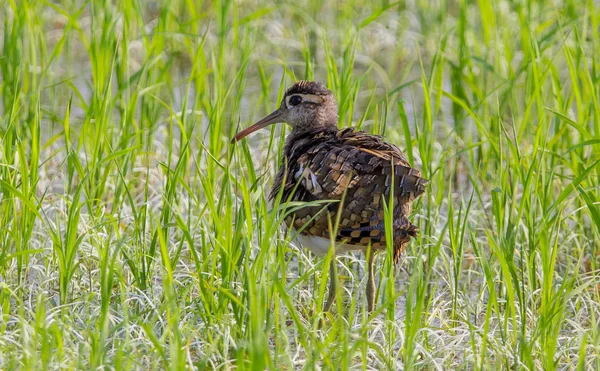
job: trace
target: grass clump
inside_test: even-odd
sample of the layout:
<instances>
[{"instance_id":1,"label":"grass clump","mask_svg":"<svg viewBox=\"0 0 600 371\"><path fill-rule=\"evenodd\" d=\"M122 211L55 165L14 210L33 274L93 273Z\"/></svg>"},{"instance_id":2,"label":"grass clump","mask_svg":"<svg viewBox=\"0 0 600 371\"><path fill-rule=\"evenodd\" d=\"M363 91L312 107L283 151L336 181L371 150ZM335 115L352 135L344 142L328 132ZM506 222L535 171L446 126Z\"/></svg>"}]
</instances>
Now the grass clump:
<instances>
[{"instance_id":1,"label":"grass clump","mask_svg":"<svg viewBox=\"0 0 600 371\"><path fill-rule=\"evenodd\" d=\"M600 210L599 10L593 1L441 1L299 3L155 1L0 1L0 328L0 366L4 369L156 369L346 369L457 368L480 369L599 369L598 353ZM370 316L365 312L363 256L349 254L338 267L344 297L322 328L318 317L326 294L327 262L298 249L280 227L279 204L267 202L267 191L280 158L286 129L279 125L235 146L228 144L233 132L274 109L285 88L299 78L322 80L333 90L340 103L340 126L357 126L399 144L432 185L415 207L413 219L421 230L397 270L382 256L378 258L378 312Z\"/></svg>"}]
</instances>

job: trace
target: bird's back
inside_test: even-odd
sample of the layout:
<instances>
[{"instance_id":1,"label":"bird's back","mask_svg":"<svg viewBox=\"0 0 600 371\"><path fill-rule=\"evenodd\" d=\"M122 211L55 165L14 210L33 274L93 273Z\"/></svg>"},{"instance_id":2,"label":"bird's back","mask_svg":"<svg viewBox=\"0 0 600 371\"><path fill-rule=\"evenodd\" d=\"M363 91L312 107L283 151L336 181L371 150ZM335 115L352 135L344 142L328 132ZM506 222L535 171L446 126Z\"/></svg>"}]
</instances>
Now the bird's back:
<instances>
[{"instance_id":1,"label":"bird's back","mask_svg":"<svg viewBox=\"0 0 600 371\"><path fill-rule=\"evenodd\" d=\"M318 129L288 136L284 150L284 159L274 182L271 196L276 197L281 191L282 201L295 201L314 202L309 206L297 208L284 219L288 226L297 230L305 237L317 237L329 239L332 232L336 231L336 240L349 248L364 249L370 244L374 250L385 249L386 243L384 223L384 204L393 203L393 236L394 256L396 260L410 238L416 235L417 229L407 218L410 213L412 201L423 193L428 181L422 178L418 170L411 168L403 153L395 146L386 142L380 137L352 129Z\"/></svg>"}]
</instances>

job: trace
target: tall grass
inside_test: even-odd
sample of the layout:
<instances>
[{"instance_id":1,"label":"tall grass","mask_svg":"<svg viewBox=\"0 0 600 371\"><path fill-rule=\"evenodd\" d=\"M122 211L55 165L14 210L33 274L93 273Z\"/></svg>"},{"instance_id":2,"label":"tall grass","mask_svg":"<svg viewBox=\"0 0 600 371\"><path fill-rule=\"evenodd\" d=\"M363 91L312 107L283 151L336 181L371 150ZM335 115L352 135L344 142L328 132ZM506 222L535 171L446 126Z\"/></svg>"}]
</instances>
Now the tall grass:
<instances>
[{"instance_id":1,"label":"tall grass","mask_svg":"<svg viewBox=\"0 0 600 371\"><path fill-rule=\"evenodd\" d=\"M477 1L327 2L135 1L0 1L0 367L4 369L184 369L455 369L600 369L599 303L600 225L600 11L595 1ZM284 213L301 206L267 198L288 129L277 125L235 145L228 144L232 134L277 107L285 88L301 78L325 81L339 100L340 127L354 126L381 135L405 149L410 160L432 183L416 204L412 218L421 230L396 267L384 253L377 257L377 311L366 313L364 255L342 257L336 269L341 283L333 312L323 313L330 257L321 260L300 249L280 226Z\"/></svg>"}]
</instances>

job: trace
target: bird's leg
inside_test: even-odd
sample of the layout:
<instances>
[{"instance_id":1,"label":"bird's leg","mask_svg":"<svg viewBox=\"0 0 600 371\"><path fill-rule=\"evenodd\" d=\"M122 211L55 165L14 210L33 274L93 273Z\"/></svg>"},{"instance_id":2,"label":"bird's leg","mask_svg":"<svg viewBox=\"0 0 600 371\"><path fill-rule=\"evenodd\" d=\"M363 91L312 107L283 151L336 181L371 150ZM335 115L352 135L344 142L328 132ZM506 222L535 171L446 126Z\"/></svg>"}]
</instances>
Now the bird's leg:
<instances>
[{"instance_id":1,"label":"bird's leg","mask_svg":"<svg viewBox=\"0 0 600 371\"><path fill-rule=\"evenodd\" d=\"M368 312L372 312L374 309L375 297L376 289L374 277L374 252L371 250L367 252L367 262L368 278L366 290L367 304L368 308Z\"/></svg>"},{"instance_id":2,"label":"bird's leg","mask_svg":"<svg viewBox=\"0 0 600 371\"><path fill-rule=\"evenodd\" d=\"M337 290L337 275L335 267L335 262L336 260L334 255L330 262L330 280L328 298L323 311L327 313L330 309L335 299Z\"/></svg>"}]
</instances>

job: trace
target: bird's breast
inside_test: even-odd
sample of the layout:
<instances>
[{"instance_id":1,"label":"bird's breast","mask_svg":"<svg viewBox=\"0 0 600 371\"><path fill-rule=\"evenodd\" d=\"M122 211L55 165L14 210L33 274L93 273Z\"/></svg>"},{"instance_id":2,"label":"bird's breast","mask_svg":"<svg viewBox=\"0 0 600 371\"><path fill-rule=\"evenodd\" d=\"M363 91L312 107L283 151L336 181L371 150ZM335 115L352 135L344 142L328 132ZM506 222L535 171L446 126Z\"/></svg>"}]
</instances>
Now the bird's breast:
<instances>
[{"instance_id":1,"label":"bird's breast","mask_svg":"<svg viewBox=\"0 0 600 371\"><path fill-rule=\"evenodd\" d=\"M333 245L331 239L322 237L298 233L296 229L292 229L291 233L296 236L295 241L305 248L309 250L316 255L322 257L327 254L332 246L335 246L335 253L338 255L351 251L364 249L364 247L346 244L334 241L333 240Z\"/></svg>"}]
</instances>

